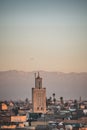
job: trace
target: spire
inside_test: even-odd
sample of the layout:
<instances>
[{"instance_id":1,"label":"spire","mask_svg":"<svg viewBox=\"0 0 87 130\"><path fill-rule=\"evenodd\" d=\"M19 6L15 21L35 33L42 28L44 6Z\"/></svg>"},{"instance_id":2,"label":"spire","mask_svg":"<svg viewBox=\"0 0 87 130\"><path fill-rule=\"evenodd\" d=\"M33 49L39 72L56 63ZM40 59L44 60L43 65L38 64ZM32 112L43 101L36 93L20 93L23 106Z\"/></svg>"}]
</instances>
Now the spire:
<instances>
[{"instance_id":1,"label":"spire","mask_svg":"<svg viewBox=\"0 0 87 130\"><path fill-rule=\"evenodd\" d=\"M38 73L38 78L40 78L39 71Z\"/></svg>"}]
</instances>

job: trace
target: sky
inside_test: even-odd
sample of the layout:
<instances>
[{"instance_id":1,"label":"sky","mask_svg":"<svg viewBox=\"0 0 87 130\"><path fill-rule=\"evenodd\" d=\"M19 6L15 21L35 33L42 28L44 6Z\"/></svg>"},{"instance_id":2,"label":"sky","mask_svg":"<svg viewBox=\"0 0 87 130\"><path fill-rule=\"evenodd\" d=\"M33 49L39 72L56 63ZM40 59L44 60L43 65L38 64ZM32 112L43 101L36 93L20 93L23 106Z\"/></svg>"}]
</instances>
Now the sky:
<instances>
[{"instance_id":1,"label":"sky","mask_svg":"<svg viewBox=\"0 0 87 130\"><path fill-rule=\"evenodd\" d=\"M67 72L87 72L87 0L0 0L0 71L13 70L33 71L34 70L56 71Z\"/></svg>"}]
</instances>

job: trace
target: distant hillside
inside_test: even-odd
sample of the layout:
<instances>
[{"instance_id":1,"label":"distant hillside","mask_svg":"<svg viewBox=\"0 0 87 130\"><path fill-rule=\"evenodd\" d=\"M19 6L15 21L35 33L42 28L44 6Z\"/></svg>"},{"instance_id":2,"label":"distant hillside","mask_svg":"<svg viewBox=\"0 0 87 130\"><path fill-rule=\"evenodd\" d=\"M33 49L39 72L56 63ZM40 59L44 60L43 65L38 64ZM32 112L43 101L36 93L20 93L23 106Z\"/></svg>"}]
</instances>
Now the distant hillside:
<instances>
[{"instance_id":1,"label":"distant hillside","mask_svg":"<svg viewBox=\"0 0 87 130\"><path fill-rule=\"evenodd\" d=\"M47 97L53 96L52 95L53 92L54 94L55 92L57 100L60 96L62 96L66 99L71 99L71 98L75 99L77 98L79 99L80 95L83 99L87 99L87 73L69 73L53 72L41 71L40 74L43 79L43 87L47 87L46 88ZM1 71L0 74L0 100L13 99L13 100L18 99L25 99L27 96L29 99L33 99L30 97L32 97L31 92L32 92L31 88L35 86L35 82L34 75L35 72L28 72L18 71L12 70L14 71Z\"/></svg>"}]
</instances>

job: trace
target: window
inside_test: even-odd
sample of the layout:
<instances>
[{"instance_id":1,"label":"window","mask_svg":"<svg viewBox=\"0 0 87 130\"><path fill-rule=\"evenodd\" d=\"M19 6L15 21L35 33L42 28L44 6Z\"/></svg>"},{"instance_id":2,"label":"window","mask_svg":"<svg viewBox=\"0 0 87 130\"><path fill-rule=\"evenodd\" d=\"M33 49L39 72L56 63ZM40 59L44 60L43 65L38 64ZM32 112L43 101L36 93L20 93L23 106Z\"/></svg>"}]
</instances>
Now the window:
<instances>
[{"instance_id":1,"label":"window","mask_svg":"<svg viewBox=\"0 0 87 130\"><path fill-rule=\"evenodd\" d=\"M39 107L37 107L37 110L39 110Z\"/></svg>"}]
</instances>

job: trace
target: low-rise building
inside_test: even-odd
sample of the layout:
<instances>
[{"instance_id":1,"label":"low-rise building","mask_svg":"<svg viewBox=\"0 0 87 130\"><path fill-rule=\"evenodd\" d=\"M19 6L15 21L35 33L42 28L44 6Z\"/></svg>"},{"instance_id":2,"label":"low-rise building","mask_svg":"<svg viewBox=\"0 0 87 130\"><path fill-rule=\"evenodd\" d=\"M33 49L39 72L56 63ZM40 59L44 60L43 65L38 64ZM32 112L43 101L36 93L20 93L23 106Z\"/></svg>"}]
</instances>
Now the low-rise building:
<instances>
[{"instance_id":1,"label":"low-rise building","mask_svg":"<svg viewBox=\"0 0 87 130\"><path fill-rule=\"evenodd\" d=\"M8 110L8 108L7 104L3 103L0 103L0 110Z\"/></svg>"}]
</instances>

